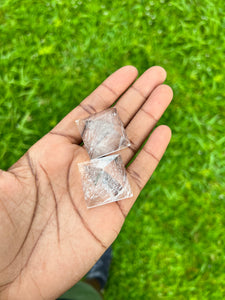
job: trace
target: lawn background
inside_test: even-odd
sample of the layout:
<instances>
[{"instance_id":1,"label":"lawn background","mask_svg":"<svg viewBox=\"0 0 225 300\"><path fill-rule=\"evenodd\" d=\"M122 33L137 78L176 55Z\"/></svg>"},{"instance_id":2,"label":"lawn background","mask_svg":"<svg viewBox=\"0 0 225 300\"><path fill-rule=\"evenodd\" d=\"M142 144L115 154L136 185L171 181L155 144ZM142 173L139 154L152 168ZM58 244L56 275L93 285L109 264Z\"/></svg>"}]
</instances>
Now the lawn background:
<instances>
[{"instance_id":1,"label":"lawn background","mask_svg":"<svg viewBox=\"0 0 225 300\"><path fill-rule=\"evenodd\" d=\"M225 119L224 98L225 4L224 0L186 1L188 0L119 1L93 0L80 1L70 0L40 1L20 0L0 0L0 160L0 167L6 169L14 162L37 140L46 133L111 73L123 65L131 64L137 67L140 74L147 68L153 65L162 65L167 71L167 83L174 89L174 101L160 122L171 127L173 134L170 146L151 180L147 185L129 215L120 235L113 245L114 255L110 276L105 294L106 300L123 299L225 299L225 293L225 163L224 138Z\"/></svg>"}]
</instances>

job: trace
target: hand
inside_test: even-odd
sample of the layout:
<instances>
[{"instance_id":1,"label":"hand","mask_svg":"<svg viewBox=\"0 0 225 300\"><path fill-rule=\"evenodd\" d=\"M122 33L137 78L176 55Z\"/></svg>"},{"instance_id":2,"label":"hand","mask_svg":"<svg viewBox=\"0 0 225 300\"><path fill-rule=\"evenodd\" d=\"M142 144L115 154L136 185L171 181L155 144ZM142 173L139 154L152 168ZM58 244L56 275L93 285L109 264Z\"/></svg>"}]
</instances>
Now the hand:
<instances>
[{"instance_id":1,"label":"hand","mask_svg":"<svg viewBox=\"0 0 225 300\"><path fill-rule=\"evenodd\" d=\"M7 172L0 171L0 286L0 299L54 299L81 279L115 239L119 232L129 211L160 160L169 142L171 135L170 129L166 126L160 126L154 130L144 147L127 169L128 177L133 190L134 197L87 210L83 194L77 163L90 160L84 147L80 146L81 138L74 121L110 107L119 98L115 105L122 120L125 125L127 134L131 142L131 147L120 152L125 165L129 162L153 129L157 122L172 99L172 91L170 87L162 84L166 77L165 71L160 67L153 67L149 69L131 86L137 75L137 70L131 66L127 66L118 70L110 76L78 106L72 111L54 128L27 151Z\"/></svg>"}]
</instances>

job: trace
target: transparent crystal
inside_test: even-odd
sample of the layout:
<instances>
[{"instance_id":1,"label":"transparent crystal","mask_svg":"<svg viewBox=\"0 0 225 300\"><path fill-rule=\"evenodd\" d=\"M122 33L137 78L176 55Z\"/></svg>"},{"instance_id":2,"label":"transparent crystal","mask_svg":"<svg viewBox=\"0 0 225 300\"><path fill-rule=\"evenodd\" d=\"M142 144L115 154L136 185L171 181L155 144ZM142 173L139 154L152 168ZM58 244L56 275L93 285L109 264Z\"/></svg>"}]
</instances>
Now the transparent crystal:
<instances>
[{"instance_id":1,"label":"transparent crystal","mask_svg":"<svg viewBox=\"0 0 225 300\"><path fill-rule=\"evenodd\" d=\"M91 159L103 156L117 151L130 146L130 143L126 134L123 124L118 115L116 108L111 108L106 110L99 113L94 114L87 118L82 120L76 120L77 125L81 134L85 147Z\"/></svg>"},{"instance_id":2,"label":"transparent crystal","mask_svg":"<svg viewBox=\"0 0 225 300\"><path fill-rule=\"evenodd\" d=\"M79 163L78 165L81 175L84 194L85 199L88 207L93 207L132 197L133 196L132 192L126 173L122 160L120 155L112 155L108 156L95 159L91 160L88 162Z\"/></svg>"}]
</instances>

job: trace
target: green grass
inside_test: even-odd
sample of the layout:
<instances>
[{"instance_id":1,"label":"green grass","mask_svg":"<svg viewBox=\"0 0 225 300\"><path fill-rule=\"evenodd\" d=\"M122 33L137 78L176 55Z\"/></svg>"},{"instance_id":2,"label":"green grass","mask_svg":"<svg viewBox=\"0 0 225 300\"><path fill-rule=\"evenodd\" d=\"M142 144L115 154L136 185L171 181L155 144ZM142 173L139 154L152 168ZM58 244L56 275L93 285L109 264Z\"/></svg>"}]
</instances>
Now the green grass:
<instances>
[{"instance_id":1,"label":"green grass","mask_svg":"<svg viewBox=\"0 0 225 300\"><path fill-rule=\"evenodd\" d=\"M146 1L142 0L87 1L63 0L40 1L20 0L2 0L0 6L0 72L1 76L0 87L0 156L1 168L7 168L14 162L38 139L42 136L97 86L109 74L123 65L132 64L138 68L140 73L152 65L162 65L168 72L167 83L171 85L174 91L174 101L160 122L170 125L173 133L171 144L157 170L136 203L114 245L114 259L112 265L110 278L105 294L107 300L119 299L225 299L225 166L224 137L225 119L224 98L225 64L224 60L225 42L225 2L221 0L175 0L171 1L161 0Z\"/></svg>"}]
</instances>

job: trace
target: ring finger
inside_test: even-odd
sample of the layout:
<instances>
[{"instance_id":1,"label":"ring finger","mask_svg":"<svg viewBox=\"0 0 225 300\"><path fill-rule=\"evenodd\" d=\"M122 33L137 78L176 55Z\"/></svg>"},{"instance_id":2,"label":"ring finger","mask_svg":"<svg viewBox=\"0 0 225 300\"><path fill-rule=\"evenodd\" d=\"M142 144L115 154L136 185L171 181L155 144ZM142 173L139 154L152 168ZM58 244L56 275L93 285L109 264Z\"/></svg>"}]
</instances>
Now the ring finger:
<instances>
[{"instance_id":1,"label":"ring finger","mask_svg":"<svg viewBox=\"0 0 225 300\"><path fill-rule=\"evenodd\" d=\"M169 86L165 85L160 85L155 89L141 108L131 121L126 128L126 132L131 143L130 147L120 152L123 160L126 165L135 154L141 146L142 144L153 129L160 118L172 100L173 94L172 90Z\"/></svg>"}]
</instances>

